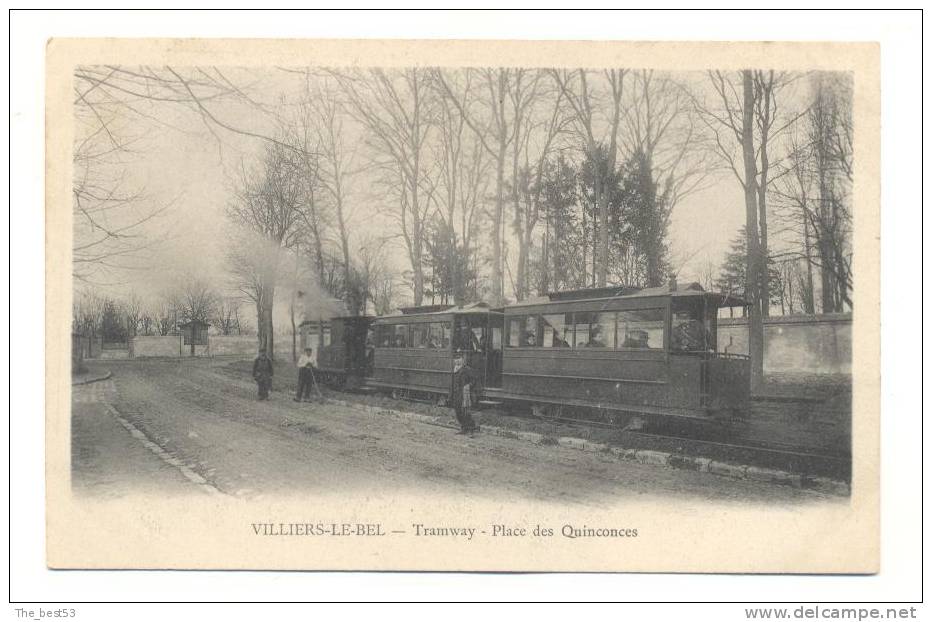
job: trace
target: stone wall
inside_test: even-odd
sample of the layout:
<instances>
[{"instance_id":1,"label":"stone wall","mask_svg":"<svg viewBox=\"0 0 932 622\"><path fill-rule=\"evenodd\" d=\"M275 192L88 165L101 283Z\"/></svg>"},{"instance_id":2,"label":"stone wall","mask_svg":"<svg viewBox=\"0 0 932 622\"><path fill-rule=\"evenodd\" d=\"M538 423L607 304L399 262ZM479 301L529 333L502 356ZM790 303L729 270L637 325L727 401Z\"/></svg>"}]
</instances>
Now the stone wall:
<instances>
[{"instance_id":1,"label":"stone wall","mask_svg":"<svg viewBox=\"0 0 932 622\"><path fill-rule=\"evenodd\" d=\"M820 374L851 374L851 313L808 316L781 316L764 318L764 372L802 372ZM725 319L718 319L718 340L719 350L740 354L748 354L748 327L746 318Z\"/></svg>"},{"instance_id":2,"label":"stone wall","mask_svg":"<svg viewBox=\"0 0 932 622\"><path fill-rule=\"evenodd\" d=\"M94 340L77 336L73 338L73 348L82 347L81 358L110 359L143 358L175 358L192 356L191 345L183 345L183 335L151 336L140 335L131 340L127 348L117 349L101 349L99 342L95 345ZM245 335L233 335L229 336L211 335L208 339L208 345L195 345L193 357L220 356L254 357L257 352L257 340L255 336Z\"/></svg>"},{"instance_id":3,"label":"stone wall","mask_svg":"<svg viewBox=\"0 0 932 622\"><path fill-rule=\"evenodd\" d=\"M219 335L210 335L209 340L210 356L245 356L252 357L256 356L258 348L258 341L256 336L252 335L231 335L227 336Z\"/></svg>"},{"instance_id":4,"label":"stone wall","mask_svg":"<svg viewBox=\"0 0 932 622\"><path fill-rule=\"evenodd\" d=\"M178 357L181 355L182 339L181 335L169 335L165 336L136 336L133 341L133 353L135 358L166 357Z\"/></svg>"}]
</instances>

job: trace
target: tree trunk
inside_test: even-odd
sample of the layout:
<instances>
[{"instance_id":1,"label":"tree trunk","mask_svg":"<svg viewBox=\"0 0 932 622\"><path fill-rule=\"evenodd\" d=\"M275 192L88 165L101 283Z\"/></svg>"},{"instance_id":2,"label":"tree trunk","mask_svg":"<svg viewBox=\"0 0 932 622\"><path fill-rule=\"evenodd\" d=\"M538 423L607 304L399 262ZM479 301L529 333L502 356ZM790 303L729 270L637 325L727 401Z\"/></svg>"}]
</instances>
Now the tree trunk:
<instances>
[{"instance_id":1,"label":"tree trunk","mask_svg":"<svg viewBox=\"0 0 932 622\"><path fill-rule=\"evenodd\" d=\"M586 209L583 207L582 214L582 268L581 283L576 287L586 287L588 270L587 259L588 243L587 220Z\"/></svg>"},{"instance_id":2,"label":"tree trunk","mask_svg":"<svg viewBox=\"0 0 932 622\"><path fill-rule=\"evenodd\" d=\"M760 182L758 188L759 229L760 233L760 252L763 262L760 272L761 309L763 317L769 317L770 311L769 255L766 198L768 181L769 163L767 148L768 133L765 125L761 135L761 161Z\"/></svg>"},{"instance_id":3,"label":"tree trunk","mask_svg":"<svg viewBox=\"0 0 932 622\"><path fill-rule=\"evenodd\" d=\"M831 267L834 260L834 250L830 239L835 225L830 219L830 211L828 205L830 195L827 165L826 133L824 119L820 117L818 135L816 141L816 163L818 168L819 184L819 225L816 230L820 259L822 313L830 313L835 311L835 284L834 277ZM824 111L820 110L819 114L824 116ZM819 107L823 106L820 100Z\"/></svg>"},{"instance_id":4,"label":"tree trunk","mask_svg":"<svg viewBox=\"0 0 932 622\"><path fill-rule=\"evenodd\" d=\"M764 353L762 311L760 286L761 280L761 252L758 234L758 223L756 154L754 144L754 121L753 116L754 96L751 70L742 70L743 102L742 149L745 172L745 181L744 185L746 208L747 249L746 272L746 298L750 305L749 322L749 352L751 368L751 385L752 391L759 389L763 381L763 357Z\"/></svg>"},{"instance_id":5,"label":"tree trunk","mask_svg":"<svg viewBox=\"0 0 932 622\"><path fill-rule=\"evenodd\" d=\"M341 248L343 259L344 288L346 294L350 294L351 280L351 268L349 244L348 234L346 230L343 214L342 205L342 200L338 198L337 210L337 214L339 229L339 233L341 241Z\"/></svg>"},{"instance_id":6,"label":"tree trunk","mask_svg":"<svg viewBox=\"0 0 932 622\"><path fill-rule=\"evenodd\" d=\"M290 317L292 332L292 356L293 362L297 362L297 329L295 320L294 305L294 301L292 298L292 302L290 308Z\"/></svg>"},{"instance_id":7,"label":"tree trunk","mask_svg":"<svg viewBox=\"0 0 932 622\"><path fill-rule=\"evenodd\" d=\"M267 334L267 352L270 359L274 360L275 348L274 328L273 321L273 303L271 298L268 303L267 316L266 320L267 324L266 328Z\"/></svg>"},{"instance_id":8,"label":"tree trunk","mask_svg":"<svg viewBox=\"0 0 932 622\"><path fill-rule=\"evenodd\" d=\"M265 331L265 325L263 319L263 305L261 293L255 302L257 323L257 342L258 351L265 351L266 346ZM167 334L166 330L163 334Z\"/></svg>"},{"instance_id":9,"label":"tree trunk","mask_svg":"<svg viewBox=\"0 0 932 622\"><path fill-rule=\"evenodd\" d=\"M594 269L596 285L602 287L606 286L609 253L608 238L609 229L607 225L608 221L608 198L602 175L603 171L599 171L595 176L596 194L598 213L597 225L598 229L597 248L593 249Z\"/></svg>"},{"instance_id":10,"label":"tree trunk","mask_svg":"<svg viewBox=\"0 0 932 622\"><path fill-rule=\"evenodd\" d=\"M818 242L820 259L820 264L822 313L831 313L835 311L835 289L834 276L831 267L834 257L834 253L827 232L823 230L820 234Z\"/></svg>"},{"instance_id":11,"label":"tree trunk","mask_svg":"<svg viewBox=\"0 0 932 622\"><path fill-rule=\"evenodd\" d=\"M803 296L804 312L812 316L815 313L814 298L813 261L812 256L812 246L810 234L808 215L804 207L803 212L804 236L806 267L806 291Z\"/></svg>"},{"instance_id":12,"label":"tree trunk","mask_svg":"<svg viewBox=\"0 0 932 622\"><path fill-rule=\"evenodd\" d=\"M505 143L502 139L497 156L496 179L496 198L492 221L493 221L492 242L493 249L492 266L492 304L496 306L503 304L503 294L502 243L501 226L503 214L504 194L504 181Z\"/></svg>"},{"instance_id":13,"label":"tree trunk","mask_svg":"<svg viewBox=\"0 0 932 622\"><path fill-rule=\"evenodd\" d=\"M274 359L274 329L272 315L273 317L273 305L272 296L270 295L263 300L262 321L264 337L264 348L269 357Z\"/></svg>"},{"instance_id":14,"label":"tree trunk","mask_svg":"<svg viewBox=\"0 0 932 622\"><path fill-rule=\"evenodd\" d=\"M530 236L527 232L523 232L519 237L518 271L517 278L517 300L521 301L527 298L529 289L528 280L528 260L530 241Z\"/></svg>"},{"instance_id":15,"label":"tree trunk","mask_svg":"<svg viewBox=\"0 0 932 622\"><path fill-rule=\"evenodd\" d=\"M423 254L420 237L421 233L418 233L416 237L413 241L413 249L412 266L413 272L414 306L419 306L423 304L424 286L424 280L422 260Z\"/></svg>"}]
</instances>

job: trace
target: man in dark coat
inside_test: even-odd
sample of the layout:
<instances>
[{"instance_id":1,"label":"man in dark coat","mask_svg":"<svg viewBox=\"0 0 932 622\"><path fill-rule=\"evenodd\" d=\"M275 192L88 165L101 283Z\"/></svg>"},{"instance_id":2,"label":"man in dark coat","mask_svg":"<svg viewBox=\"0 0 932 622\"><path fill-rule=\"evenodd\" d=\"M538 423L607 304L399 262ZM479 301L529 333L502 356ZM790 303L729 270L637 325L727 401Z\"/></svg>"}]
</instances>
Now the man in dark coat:
<instances>
[{"instance_id":1,"label":"man in dark coat","mask_svg":"<svg viewBox=\"0 0 932 622\"><path fill-rule=\"evenodd\" d=\"M274 372L272 361L268 356L265 350L261 350L254 361L253 368L253 375L258 387L258 400L268 400L270 391L272 386L272 379Z\"/></svg>"},{"instance_id":2,"label":"man in dark coat","mask_svg":"<svg viewBox=\"0 0 932 622\"><path fill-rule=\"evenodd\" d=\"M472 394L476 387L479 377L475 370L469 366L464 358L455 360L453 382L452 401L456 417L461 429L461 433L471 433L479 431L480 427L475 422L470 413L473 399Z\"/></svg>"}]
</instances>

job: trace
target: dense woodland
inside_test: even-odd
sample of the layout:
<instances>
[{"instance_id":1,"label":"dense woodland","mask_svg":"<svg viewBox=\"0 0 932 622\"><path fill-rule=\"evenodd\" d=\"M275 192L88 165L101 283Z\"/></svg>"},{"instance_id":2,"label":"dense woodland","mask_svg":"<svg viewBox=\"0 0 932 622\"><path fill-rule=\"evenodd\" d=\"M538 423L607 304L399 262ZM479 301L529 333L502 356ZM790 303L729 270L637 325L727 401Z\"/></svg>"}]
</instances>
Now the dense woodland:
<instances>
[{"instance_id":1,"label":"dense woodland","mask_svg":"<svg viewBox=\"0 0 932 622\"><path fill-rule=\"evenodd\" d=\"M272 348L276 332L289 334L308 308L383 314L403 304L466 303L480 299L499 304L566 289L619 284L645 287L663 285L689 260L672 253L668 227L683 199L714 184L737 184L744 196L744 227L721 233L733 241L729 255L703 273L701 285L749 299L752 356L761 349L760 320L766 315L849 311L852 306L852 83L846 74L765 71L675 73L636 69L275 69L281 92L272 102L248 82L216 68L80 67L75 74L74 219L75 330L118 340L130 333L167 334L187 319L204 319L223 334L256 332L260 346ZM186 114L214 139L252 142L252 155L229 166L223 282L195 276L156 294L135 287L116 298L98 285L115 271L130 267L160 243L159 219L172 205L129 182L140 120L161 123L167 132ZM708 206L709 227L716 227L716 206ZM280 326L283 307L292 325ZM378 227L359 225L378 216Z\"/></svg>"}]
</instances>

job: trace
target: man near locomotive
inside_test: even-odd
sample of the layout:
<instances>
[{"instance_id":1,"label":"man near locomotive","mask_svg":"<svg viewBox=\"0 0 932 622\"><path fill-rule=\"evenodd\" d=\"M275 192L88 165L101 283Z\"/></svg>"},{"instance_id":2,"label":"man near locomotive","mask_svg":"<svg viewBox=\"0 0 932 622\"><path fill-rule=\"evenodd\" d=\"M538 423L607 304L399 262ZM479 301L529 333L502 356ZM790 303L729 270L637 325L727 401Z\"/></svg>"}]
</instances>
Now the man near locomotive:
<instances>
[{"instance_id":1,"label":"man near locomotive","mask_svg":"<svg viewBox=\"0 0 932 622\"><path fill-rule=\"evenodd\" d=\"M272 361L269 357L263 348L254 361L252 375L258 386L258 400L268 400L270 391L272 386L272 378L274 374L274 370Z\"/></svg>"},{"instance_id":2,"label":"man near locomotive","mask_svg":"<svg viewBox=\"0 0 932 622\"><path fill-rule=\"evenodd\" d=\"M316 380L314 376L317 360L313 350L310 346L306 346L297 363L298 371L298 386L296 395L293 401L311 401L311 389Z\"/></svg>"}]
</instances>

